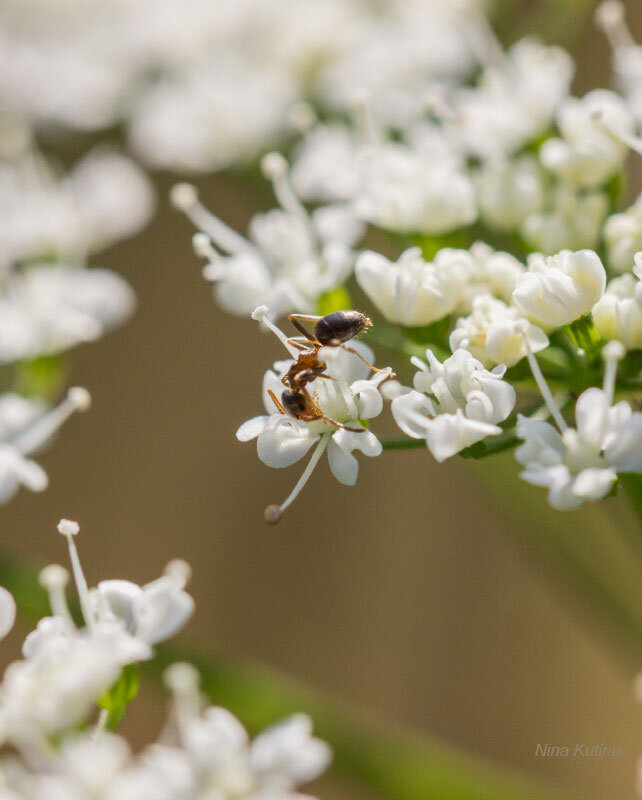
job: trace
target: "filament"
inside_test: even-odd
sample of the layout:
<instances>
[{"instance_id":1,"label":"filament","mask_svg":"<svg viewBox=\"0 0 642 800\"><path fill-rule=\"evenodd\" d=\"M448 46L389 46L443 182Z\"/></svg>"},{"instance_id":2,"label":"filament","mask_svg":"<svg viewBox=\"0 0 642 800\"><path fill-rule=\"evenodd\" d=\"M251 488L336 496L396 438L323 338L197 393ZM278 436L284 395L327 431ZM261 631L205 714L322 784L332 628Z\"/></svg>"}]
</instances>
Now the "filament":
<instances>
[{"instance_id":1,"label":"filament","mask_svg":"<svg viewBox=\"0 0 642 800\"><path fill-rule=\"evenodd\" d=\"M525 331L521 330L522 335L530 368L538 388L548 408L551 415L559 428L560 432L564 432L568 427L552 395L539 365L532 351Z\"/></svg>"},{"instance_id":2,"label":"filament","mask_svg":"<svg viewBox=\"0 0 642 800\"><path fill-rule=\"evenodd\" d=\"M16 435L12 443L24 454L31 452L52 436L61 425L76 411L83 411L89 408L91 401L90 394L82 387L73 387L68 392L64 400L55 407L37 419Z\"/></svg>"},{"instance_id":3,"label":"filament","mask_svg":"<svg viewBox=\"0 0 642 800\"><path fill-rule=\"evenodd\" d=\"M284 512L292 503L303 489L312 474L329 443L332 434L327 433L322 435L303 473L297 482L290 494L282 504L268 506L265 510L265 519L270 524L276 524L281 518Z\"/></svg>"},{"instance_id":4,"label":"filament","mask_svg":"<svg viewBox=\"0 0 642 800\"><path fill-rule=\"evenodd\" d=\"M175 208L185 214L195 227L207 233L220 248L231 254L251 250L252 246L246 239L208 210L199 200L197 190L192 184L184 183L178 183L171 190L171 200Z\"/></svg>"}]
</instances>

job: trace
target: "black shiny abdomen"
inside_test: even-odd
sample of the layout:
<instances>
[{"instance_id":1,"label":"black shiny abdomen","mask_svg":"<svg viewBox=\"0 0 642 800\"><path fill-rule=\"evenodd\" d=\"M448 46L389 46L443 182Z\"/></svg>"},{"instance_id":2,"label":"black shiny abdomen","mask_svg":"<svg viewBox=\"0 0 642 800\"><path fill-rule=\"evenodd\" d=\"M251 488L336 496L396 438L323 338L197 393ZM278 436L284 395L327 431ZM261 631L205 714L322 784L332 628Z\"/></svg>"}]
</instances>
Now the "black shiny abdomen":
<instances>
[{"instance_id":1,"label":"black shiny abdomen","mask_svg":"<svg viewBox=\"0 0 642 800\"><path fill-rule=\"evenodd\" d=\"M316 323L313 330L313 334L319 343L323 345L334 345L347 342L360 333L368 323L368 318L360 312L352 310L334 312L321 318Z\"/></svg>"},{"instance_id":2,"label":"black shiny abdomen","mask_svg":"<svg viewBox=\"0 0 642 800\"><path fill-rule=\"evenodd\" d=\"M296 418L306 410L306 399L301 393L288 391L287 390L282 393L281 402L287 413Z\"/></svg>"}]
</instances>

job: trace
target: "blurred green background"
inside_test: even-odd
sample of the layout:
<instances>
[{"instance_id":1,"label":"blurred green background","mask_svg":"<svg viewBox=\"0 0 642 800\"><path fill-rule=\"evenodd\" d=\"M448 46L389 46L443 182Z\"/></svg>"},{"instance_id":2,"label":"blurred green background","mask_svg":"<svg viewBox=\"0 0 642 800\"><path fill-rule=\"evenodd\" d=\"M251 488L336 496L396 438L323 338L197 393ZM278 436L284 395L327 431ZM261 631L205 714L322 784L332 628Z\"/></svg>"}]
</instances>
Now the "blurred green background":
<instances>
[{"instance_id":1,"label":"blurred green background","mask_svg":"<svg viewBox=\"0 0 642 800\"><path fill-rule=\"evenodd\" d=\"M495 461L476 464L456 458L440 466L424 451L390 452L377 459L365 459L355 488L338 486L324 463L278 528L265 527L262 508L285 498L301 469L269 470L258 461L253 444L237 444L233 433L241 422L259 412L262 372L281 354L272 337L262 336L254 323L219 313L190 246L191 227L168 207L167 194L174 178L157 176L160 212L141 236L106 253L96 262L120 271L134 285L139 298L139 311L126 327L72 354L70 382L88 387L95 401L91 412L71 421L42 460L51 477L51 488L42 496L23 492L2 512L4 548L39 565L67 558L54 524L63 516L80 521L79 551L90 583L115 576L143 582L156 578L168 560L178 555L193 564L197 612L182 640L274 666L332 694L337 704L363 709L368 715L429 733L480 755L574 789L576 797L633 798L637 757L642 752L641 713L632 693L632 680L642 660L609 621L591 613L591 591L562 589L566 567L556 551L549 558L539 547L558 535L554 526L568 528L565 541L582 563L600 566L613 594L624 601L642 630L642 591L622 537L634 524L620 498L581 512L558 514L546 510L544 493L519 484L511 455L499 460L491 491L488 483ZM571 39L579 63L576 91L609 85L608 52L601 35L580 21L583 1L558 4L578 8L551 35ZM270 204L270 196L238 177L220 174L198 182L205 202L227 221L243 230L251 213ZM147 688L128 714L126 726L138 744L153 738L165 712L163 696ZM534 758L537 743L618 745L621 758ZM330 777L314 788L325 799L368 796ZM642 5L635 0L628 3L631 28L642 41ZM2 645L3 661L16 654L22 629Z\"/></svg>"}]
</instances>

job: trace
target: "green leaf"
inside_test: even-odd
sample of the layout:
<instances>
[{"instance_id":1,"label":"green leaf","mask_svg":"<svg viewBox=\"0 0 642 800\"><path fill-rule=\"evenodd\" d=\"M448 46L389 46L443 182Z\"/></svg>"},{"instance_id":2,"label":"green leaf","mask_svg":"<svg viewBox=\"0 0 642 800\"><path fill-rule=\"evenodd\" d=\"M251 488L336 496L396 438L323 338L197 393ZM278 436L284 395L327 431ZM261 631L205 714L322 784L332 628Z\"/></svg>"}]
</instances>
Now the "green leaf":
<instances>
[{"instance_id":1,"label":"green leaf","mask_svg":"<svg viewBox=\"0 0 642 800\"><path fill-rule=\"evenodd\" d=\"M112 731L117 728L129 703L137 696L140 682L138 664L129 664L124 667L119 678L112 688L99 699L98 705L108 712L105 728Z\"/></svg>"},{"instance_id":2,"label":"green leaf","mask_svg":"<svg viewBox=\"0 0 642 800\"><path fill-rule=\"evenodd\" d=\"M352 309L352 299L347 289L343 286L339 286L331 290L320 295L317 304L317 313L321 316L325 316L336 311L347 310Z\"/></svg>"}]
</instances>

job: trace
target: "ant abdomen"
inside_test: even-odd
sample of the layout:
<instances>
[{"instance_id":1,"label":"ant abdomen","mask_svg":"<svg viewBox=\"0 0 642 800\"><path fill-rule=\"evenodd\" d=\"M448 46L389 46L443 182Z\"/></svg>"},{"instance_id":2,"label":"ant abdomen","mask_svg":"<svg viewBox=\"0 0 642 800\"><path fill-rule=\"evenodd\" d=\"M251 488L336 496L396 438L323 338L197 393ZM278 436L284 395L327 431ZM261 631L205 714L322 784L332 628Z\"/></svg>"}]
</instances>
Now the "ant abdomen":
<instances>
[{"instance_id":1,"label":"ant abdomen","mask_svg":"<svg viewBox=\"0 0 642 800\"><path fill-rule=\"evenodd\" d=\"M353 310L335 311L323 317L315 323L313 333L318 342L323 346L336 346L347 342L355 337L363 330L372 324L369 318L360 312Z\"/></svg>"},{"instance_id":2,"label":"ant abdomen","mask_svg":"<svg viewBox=\"0 0 642 800\"><path fill-rule=\"evenodd\" d=\"M303 393L296 391L291 391L285 390L281 396L281 402L286 412L296 419L300 419L305 413L308 405L305 397Z\"/></svg>"}]
</instances>

